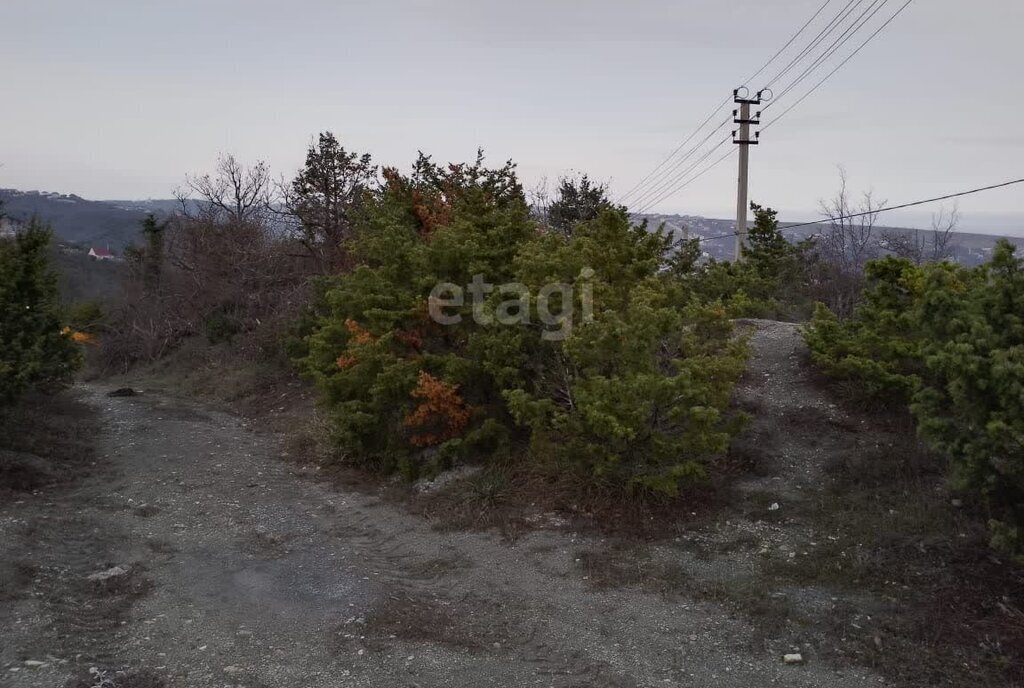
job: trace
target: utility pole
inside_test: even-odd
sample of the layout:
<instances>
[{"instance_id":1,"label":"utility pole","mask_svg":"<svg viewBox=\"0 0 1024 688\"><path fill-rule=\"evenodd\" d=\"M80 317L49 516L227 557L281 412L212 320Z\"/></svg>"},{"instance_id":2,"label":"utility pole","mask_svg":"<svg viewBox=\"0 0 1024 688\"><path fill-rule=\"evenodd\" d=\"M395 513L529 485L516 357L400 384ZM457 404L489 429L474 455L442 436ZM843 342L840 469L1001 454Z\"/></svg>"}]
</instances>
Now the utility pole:
<instances>
[{"instance_id":1,"label":"utility pole","mask_svg":"<svg viewBox=\"0 0 1024 688\"><path fill-rule=\"evenodd\" d=\"M760 105L762 92L758 92L754 98L748 98L749 92L743 87L744 97L740 96L740 89L734 89L734 102L739 105L739 109L733 109L734 123L740 125L738 139L736 130L732 131L733 143L740 146L737 197L736 240L735 259L740 260L747 232L748 197L749 155L749 145L758 145L760 132L756 132L754 139L750 139L750 125L760 125L760 110L752 119L751 114L751 105Z\"/></svg>"}]
</instances>

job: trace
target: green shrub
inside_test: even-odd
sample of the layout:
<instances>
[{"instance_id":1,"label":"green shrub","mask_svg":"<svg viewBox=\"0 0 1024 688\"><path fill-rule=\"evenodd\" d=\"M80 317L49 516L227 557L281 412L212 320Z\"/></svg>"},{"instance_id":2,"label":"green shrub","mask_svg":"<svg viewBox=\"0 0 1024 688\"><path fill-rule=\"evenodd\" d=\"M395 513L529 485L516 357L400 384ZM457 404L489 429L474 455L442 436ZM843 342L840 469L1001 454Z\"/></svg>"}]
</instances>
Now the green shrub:
<instances>
[{"instance_id":1,"label":"green shrub","mask_svg":"<svg viewBox=\"0 0 1024 688\"><path fill-rule=\"evenodd\" d=\"M814 361L831 377L853 383L858 395L875 402L907 404L920 384L923 367L920 332L916 307L921 295L922 274L927 270L945 270L953 266L938 265L921 268L904 259L887 257L868 264L865 271L867 282L861 301L850 320L841 320L823 305L818 304L804 335Z\"/></svg>"},{"instance_id":2,"label":"green shrub","mask_svg":"<svg viewBox=\"0 0 1024 688\"><path fill-rule=\"evenodd\" d=\"M1010 244L1002 241L996 248L991 262L965 275L953 270L933 270L927 275L920 307L920 320L927 371L933 379L915 397L913 410L924 436L950 460L954 486L980 495L990 510L994 545L1024 554L1024 265Z\"/></svg>"},{"instance_id":3,"label":"green shrub","mask_svg":"<svg viewBox=\"0 0 1024 688\"><path fill-rule=\"evenodd\" d=\"M34 217L14 238L0 240L0 407L10 405L29 389L47 389L68 383L81 359L79 348L61 328L57 277L49 264L50 230Z\"/></svg>"},{"instance_id":4,"label":"green shrub","mask_svg":"<svg viewBox=\"0 0 1024 688\"><path fill-rule=\"evenodd\" d=\"M292 347L299 367L315 381L332 416L337 440L349 460L414 477L463 459L506 459L513 448L525 445L534 464L620 486L673 491L683 480L702 475L708 457L723 450L736 424L725 412L732 387L742 368L745 354L720 306L698 306L678 275L666 269L670 256L667 238L630 225L623 210L608 209L566 234L543 231L531 215L512 165L489 170L481 163L440 167L421 157L409 177L387 169L383 189L367 198L366 214L349 249L359 264L352 272L327 280L305 319L306 336ZM434 288L442 282L472 288L474 282L508 286L456 304ZM526 320L516 325L500 324L497 316ZM442 326L430 311L454 321Z\"/></svg>"},{"instance_id":5,"label":"green shrub","mask_svg":"<svg viewBox=\"0 0 1024 688\"><path fill-rule=\"evenodd\" d=\"M850 320L841 321L820 305L805 335L814 359L828 375L855 384L866 397L908 405L918 423L922 436L948 460L953 487L976 494L989 510L993 545L1021 554L1024 550L1024 266L1008 242L998 243L991 262L971 270L949 263L938 263L917 267L905 260L891 257L869 263L866 270L868 282L863 301Z\"/></svg>"},{"instance_id":6,"label":"green shrub","mask_svg":"<svg viewBox=\"0 0 1024 688\"><path fill-rule=\"evenodd\" d=\"M722 301L731 317L756 317L789 320L803 320L811 313L812 303L809 297L809 271L812 259L812 240L794 244L788 241L778 228L777 211L751 203L756 222L749 230L743 251L743 259L735 262L712 260L693 273L690 280L693 291L706 302Z\"/></svg>"}]
</instances>

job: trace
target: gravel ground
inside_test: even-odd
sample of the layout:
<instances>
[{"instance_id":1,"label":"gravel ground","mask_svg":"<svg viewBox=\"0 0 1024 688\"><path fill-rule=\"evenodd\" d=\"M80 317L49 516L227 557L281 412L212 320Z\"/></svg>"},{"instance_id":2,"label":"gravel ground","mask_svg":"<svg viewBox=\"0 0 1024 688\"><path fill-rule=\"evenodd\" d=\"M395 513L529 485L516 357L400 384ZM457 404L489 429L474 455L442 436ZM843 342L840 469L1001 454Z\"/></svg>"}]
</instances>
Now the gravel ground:
<instances>
[{"instance_id":1,"label":"gravel ground","mask_svg":"<svg viewBox=\"0 0 1024 688\"><path fill-rule=\"evenodd\" d=\"M884 685L880 677L864 669L832 667L783 632L771 637L730 604L721 604L684 584L667 594L638 586L596 587L580 562L580 552L605 547L603 540L558 529L533 531L511 543L489 533L437 533L422 519L364 494L340 492L315 476L317 470L281 460L283 440L235 417L155 395L109 399L105 388L90 386L83 392L102 413L105 430L97 440L102 460L89 477L71 487L24 495L0 506L0 576L0 685L13 688L61 686L77 672L130 670L113 685L213 687L347 686L673 686L757 688L770 685L837 688ZM818 432L801 425L802 414L843 422L798 371L798 336L791 325L756 322L754 366L738 394L741 406L778 409L753 424L745 439L774 455L774 474L750 480L743 489L751 503L794 500L820 483ZM730 517L693 536L727 552L695 557L692 542L653 547L651 557L676 563L697 581L744 579L754 597L771 594L758 588L756 557L778 550L791 536L785 525ZM828 617L830 591L799 590L790 595L807 614ZM764 424L788 419L793 430L766 441ZM784 665L782 654L802 650L806 664ZM88 580L90 575L106 571L107 580ZM76 685L100 684L96 677Z\"/></svg>"}]
</instances>

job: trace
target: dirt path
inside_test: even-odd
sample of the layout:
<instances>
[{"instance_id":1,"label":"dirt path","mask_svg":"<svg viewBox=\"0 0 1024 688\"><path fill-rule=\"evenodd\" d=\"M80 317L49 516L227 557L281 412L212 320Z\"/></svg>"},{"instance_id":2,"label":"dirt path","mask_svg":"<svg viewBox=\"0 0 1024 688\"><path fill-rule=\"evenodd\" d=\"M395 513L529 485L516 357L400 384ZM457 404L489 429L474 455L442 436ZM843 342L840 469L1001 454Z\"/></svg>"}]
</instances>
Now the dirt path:
<instances>
[{"instance_id":1,"label":"dirt path","mask_svg":"<svg viewBox=\"0 0 1024 688\"><path fill-rule=\"evenodd\" d=\"M86 388L91 402L103 409L106 431L98 440L105 463L73 489L33 495L0 506L0 557L9 562L0 591L0 686L60 686L78 670L134 668L134 685L279 687L284 686L545 686L844 687L882 685L881 678L865 670L831 667L784 629L774 635L707 591L709 581L748 583L751 597L771 601L774 591L759 588L755 574L762 557L775 557L793 536L783 521L737 515L787 504L820 480L815 456L829 448L800 430L802 414L836 413L800 375L792 326L762 324L755 341L759 360L740 393L742 404L767 412L746 437L776 457L771 474L750 481L738 511L686 540L655 547L640 560L633 551L614 566L643 567L658 561L665 586L598 586L594 578L607 573L592 556L608 543L558 530L539 530L509 544L493 534L434 532L425 521L365 495L338 492L280 458L281 442L234 417L159 397L107 398L99 388ZM804 612L826 618L831 612L828 591L807 591ZM800 666L783 665L782 653L802 650L809 662ZM117 565L124 570L105 581L88 581L87 577ZM794 432L761 436L772 423L791 423ZM801 401L790 403L794 386L802 390Z\"/></svg>"}]
</instances>

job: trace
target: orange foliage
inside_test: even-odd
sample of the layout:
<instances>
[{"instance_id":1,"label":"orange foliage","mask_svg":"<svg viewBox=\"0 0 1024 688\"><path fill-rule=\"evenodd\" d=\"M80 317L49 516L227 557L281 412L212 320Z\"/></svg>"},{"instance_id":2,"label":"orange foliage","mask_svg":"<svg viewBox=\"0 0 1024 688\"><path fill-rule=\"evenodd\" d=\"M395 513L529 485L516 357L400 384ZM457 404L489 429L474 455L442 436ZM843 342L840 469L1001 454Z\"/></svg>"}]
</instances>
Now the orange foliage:
<instances>
[{"instance_id":1,"label":"orange foliage","mask_svg":"<svg viewBox=\"0 0 1024 688\"><path fill-rule=\"evenodd\" d=\"M371 343L375 340L374 336L368 330L352 319L346 319L345 325L351 337L351 343L358 345L363 345Z\"/></svg>"},{"instance_id":2,"label":"orange foliage","mask_svg":"<svg viewBox=\"0 0 1024 688\"><path fill-rule=\"evenodd\" d=\"M348 355L343 354L336 359L336 363L339 368L344 370L349 368L353 366L358 361L354 356Z\"/></svg>"},{"instance_id":3,"label":"orange foliage","mask_svg":"<svg viewBox=\"0 0 1024 688\"><path fill-rule=\"evenodd\" d=\"M94 345L97 343L94 335L85 332L74 330L69 327L64 327L61 332L66 336L68 336L75 342Z\"/></svg>"},{"instance_id":4,"label":"orange foliage","mask_svg":"<svg viewBox=\"0 0 1024 688\"><path fill-rule=\"evenodd\" d=\"M422 334L417 330L397 330L394 337L402 344L411 349L418 352L422 346Z\"/></svg>"},{"instance_id":5,"label":"orange foliage","mask_svg":"<svg viewBox=\"0 0 1024 688\"><path fill-rule=\"evenodd\" d=\"M414 191L413 196L413 210L420 224L420 235L428 238L437 228L448 224L451 220L451 207L444 198L438 195L427 198L419 191Z\"/></svg>"},{"instance_id":6,"label":"orange foliage","mask_svg":"<svg viewBox=\"0 0 1024 688\"><path fill-rule=\"evenodd\" d=\"M423 447L436 445L462 434L470 419L470 411L458 392L458 386L441 381L424 371L420 371L417 385L410 395L421 401L414 411L406 416L403 423L409 427L422 428L430 427L434 430L414 435L409 439L413 445Z\"/></svg>"}]
</instances>

